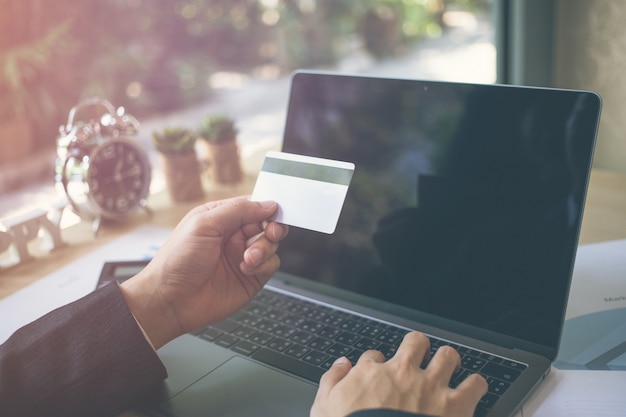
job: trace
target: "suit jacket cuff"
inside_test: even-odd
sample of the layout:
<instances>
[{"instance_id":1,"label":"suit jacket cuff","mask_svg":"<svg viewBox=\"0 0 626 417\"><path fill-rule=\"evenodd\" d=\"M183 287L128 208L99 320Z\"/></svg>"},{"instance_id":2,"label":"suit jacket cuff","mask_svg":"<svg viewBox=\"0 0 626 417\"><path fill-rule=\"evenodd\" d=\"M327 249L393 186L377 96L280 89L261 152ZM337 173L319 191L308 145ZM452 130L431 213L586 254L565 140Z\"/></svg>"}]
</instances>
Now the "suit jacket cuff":
<instances>
[{"instance_id":1,"label":"suit jacket cuff","mask_svg":"<svg viewBox=\"0 0 626 417\"><path fill-rule=\"evenodd\" d=\"M397 410L387 409L369 409L365 410L360 410L356 412L352 413L348 417L435 417L431 416L422 414L416 414Z\"/></svg>"},{"instance_id":2,"label":"suit jacket cuff","mask_svg":"<svg viewBox=\"0 0 626 417\"><path fill-rule=\"evenodd\" d=\"M162 381L167 375L165 368L154 350L144 336L125 302L117 285L110 284L72 303L55 310L14 333L0 348L0 408L12 415L44 415L48 416L109 415L129 407L133 401Z\"/></svg>"}]
</instances>

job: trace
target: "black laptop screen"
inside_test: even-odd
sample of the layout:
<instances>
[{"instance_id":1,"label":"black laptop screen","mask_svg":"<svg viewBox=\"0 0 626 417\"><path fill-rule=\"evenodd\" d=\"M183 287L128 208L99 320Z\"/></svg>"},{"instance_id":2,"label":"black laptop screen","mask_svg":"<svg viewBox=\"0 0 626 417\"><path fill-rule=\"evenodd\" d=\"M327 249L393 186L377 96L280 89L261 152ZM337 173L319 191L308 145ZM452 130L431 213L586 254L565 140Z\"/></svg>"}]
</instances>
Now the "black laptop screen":
<instances>
[{"instance_id":1,"label":"black laptop screen","mask_svg":"<svg viewBox=\"0 0 626 417\"><path fill-rule=\"evenodd\" d=\"M598 97L592 93L560 90L415 81L321 74L298 73L293 78L282 150L288 152L354 162L356 169L335 233L330 235L293 228L280 248L281 271L421 311L546 346L556 346L561 325L582 212L600 105Z\"/></svg>"}]
</instances>

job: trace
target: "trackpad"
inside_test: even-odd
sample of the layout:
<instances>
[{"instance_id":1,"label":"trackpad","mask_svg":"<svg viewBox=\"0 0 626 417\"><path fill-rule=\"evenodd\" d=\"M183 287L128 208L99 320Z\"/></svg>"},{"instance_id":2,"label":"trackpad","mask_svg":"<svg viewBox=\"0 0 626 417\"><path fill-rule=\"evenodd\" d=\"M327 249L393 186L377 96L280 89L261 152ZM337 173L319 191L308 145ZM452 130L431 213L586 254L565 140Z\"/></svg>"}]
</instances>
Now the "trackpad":
<instances>
[{"instance_id":1,"label":"trackpad","mask_svg":"<svg viewBox=\"0 0 626 417\"><path fill-rule=\"evenodd\" d=\"M172 416L189 417L201 416L244 417L257 416L288 417L309 415L311 405L317 388L313 385L291 377L241 357L233 357L218 368L195 383L170 400L169 404L162 405Z\"/></svg>"}]
</instances>

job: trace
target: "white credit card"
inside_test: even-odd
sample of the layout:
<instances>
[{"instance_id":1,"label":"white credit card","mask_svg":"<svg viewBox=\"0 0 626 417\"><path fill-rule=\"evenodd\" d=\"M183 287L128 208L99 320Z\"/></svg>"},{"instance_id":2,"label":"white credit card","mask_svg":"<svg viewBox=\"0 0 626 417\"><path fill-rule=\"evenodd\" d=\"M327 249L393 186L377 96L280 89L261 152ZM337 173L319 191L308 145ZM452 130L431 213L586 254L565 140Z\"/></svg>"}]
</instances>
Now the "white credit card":
<instances>
[{"instance_id":1,"label":"white credit card","mask_svg":"<svg viewBox=\"0 0 626 417\"><path fill-rule=\"evenodd\" d=\"M355 168L353 163L280 152L272 151L267 153L261 170L259 174L251 197L251 201L274 201L278 203L279 208L274 220L280 223L325 233L332 234L335 230Z\"/></svg>"}]
</instances>

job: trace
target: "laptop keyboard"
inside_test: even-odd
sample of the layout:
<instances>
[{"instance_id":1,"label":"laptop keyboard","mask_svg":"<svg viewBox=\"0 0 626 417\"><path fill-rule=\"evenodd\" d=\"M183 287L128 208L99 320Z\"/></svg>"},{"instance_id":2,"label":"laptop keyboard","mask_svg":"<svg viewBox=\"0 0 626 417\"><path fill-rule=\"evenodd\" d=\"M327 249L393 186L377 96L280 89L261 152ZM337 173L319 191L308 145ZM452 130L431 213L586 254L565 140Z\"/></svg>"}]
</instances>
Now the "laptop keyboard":
<instances>
[{"instance_id":1,"label":"laptop keyboard","mask_svg":"<svg viewBox=\"0 0 626 417\"><path fill-rule=\"evenodd\" d=\"M317 383L322 375L338 357L345 356L354 364L364 351L374 349L381 351L388 360L393 356L404 336L409 330L314 303L264 288L251 302L234 315L223 321L202 329L194 333L198 337L259 361L287 371ZM526 368L524 364L435 338L430 336L431 357L440 346L448 345L454 347L461 356L462 368L453 375L449 386L455 387L472 373L479 373L485 377L489 385L489 391L481 400L474 416L484 417L497 401Z\"/></svg>"}]
</instances>

